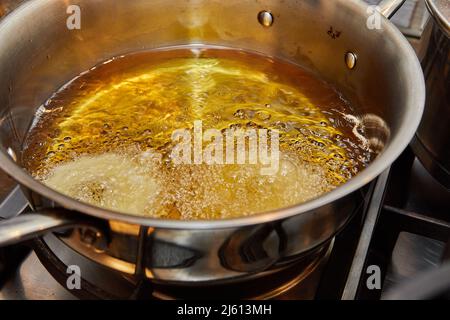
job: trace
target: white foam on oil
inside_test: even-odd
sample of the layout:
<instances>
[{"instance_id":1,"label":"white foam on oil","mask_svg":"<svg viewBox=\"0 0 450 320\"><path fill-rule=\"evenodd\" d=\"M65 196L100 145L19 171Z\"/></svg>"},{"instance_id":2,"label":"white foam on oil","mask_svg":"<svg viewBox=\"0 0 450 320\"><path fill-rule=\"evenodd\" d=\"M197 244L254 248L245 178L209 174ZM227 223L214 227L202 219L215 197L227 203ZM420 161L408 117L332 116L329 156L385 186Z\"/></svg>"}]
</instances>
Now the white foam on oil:
<instances>
[{"instance_id":1,"label":"white foam on oil","mask_svg":"<svg viewBox=\"0 0 450 320\"><path fill-rule=\"evenodd\" d=\"M324 168L301 162L291 155L282 154L280 158L280 169L277 174L270 176L260 174L261 165L190 165L168 166L163 163L159 154L149 151L132 154L126 153L112 153L97 155L81 156L71 161L55 166L45 176L40 178L46 185L78 200L112 210L137 215L161 218L168 218L188 220L195 219L219 219L243 216L281 208L310 200L333 188L327 181Z\"/></svg>"},{"instance_id":2,"label":"white foam on oil","mask_svg":"<svg viewBox=\"0 0 450 320\"><path fill-rule=\"evenodd\" d=\"M116 154L111 153L93 156L82 156L72 161L59 165L52 169L48 175L42 180L46 185L78 200L109 209L132 214L141 214L147 210L147 206L152 203L160 191L160 187L157 180L153 178L152 173L153 171L148 160L141 163L124 155Z\"/></svg>"},{"instance_id":3,"label":"white foam on oil","mask_svg":"<svg viewBox=\"0 0 450 320\"><path fill-rule=\"evenodd\" d=\"M355 116L350 114L346 114L342 113L344 119L351 123L353 125L352 132L357 139L361 142L361 148L368 151L370 150L370 145L369 141L364 135L359 132L364 129L364 126L362 120Z\"/></svg>"}]
</instances>

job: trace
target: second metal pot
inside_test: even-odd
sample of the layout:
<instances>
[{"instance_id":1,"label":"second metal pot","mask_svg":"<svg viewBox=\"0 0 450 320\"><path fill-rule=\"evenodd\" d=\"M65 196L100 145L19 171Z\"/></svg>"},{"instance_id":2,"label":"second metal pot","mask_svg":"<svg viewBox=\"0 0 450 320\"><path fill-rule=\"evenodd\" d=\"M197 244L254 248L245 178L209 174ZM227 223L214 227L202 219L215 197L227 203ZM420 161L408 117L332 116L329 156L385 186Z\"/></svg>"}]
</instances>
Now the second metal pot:
<instances>
[{"instance_id":1,"label":"second metal pot","mask_svg":"<svg viewBox=\"0 0 450 320\"><path fill-rule=\"evenodd\" d=\"M429 41L427 52L422 62L426 80L427 100L423 119L412 145L417 156L428 171L444 186L450 190L450 2L447 0L426 0L427 7L433 18L433 22L430 26Z\"/></svg>"}]
</instances>

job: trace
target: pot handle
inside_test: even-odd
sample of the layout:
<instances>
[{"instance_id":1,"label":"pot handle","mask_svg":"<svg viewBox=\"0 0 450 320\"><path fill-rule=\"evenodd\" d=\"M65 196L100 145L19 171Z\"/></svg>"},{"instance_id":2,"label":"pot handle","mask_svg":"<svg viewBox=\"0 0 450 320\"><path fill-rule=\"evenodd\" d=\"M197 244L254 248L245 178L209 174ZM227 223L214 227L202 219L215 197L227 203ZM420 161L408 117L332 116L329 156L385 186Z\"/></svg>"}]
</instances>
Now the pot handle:
<instances>
[{"instance_id":1,"label":"pot handle","mask_svg":"<svg viewBox=\"0 0 450 320\"><path fill-rule=\"evenodd\" d=\"M382 0L378 5L380 9L380 13L389 19L400 9L406 0Z\"/></svg>"},{"instance_id":2,"label":"pot handle","mask_svg":"<svg viewBox=\"0 0 450 320\"><path fill-rule=\"evenodd\" d=\"M78 213L73 211L58 208L53 209L49 208L35 212L22 214L16 217L8 219L0 220L0 247L15 244L41 236L51 232L62 231L78 227L83 228L83 233L87 236L94 234L96 235L95 239L106 239L99 223L102 223L96 219L82 216ZM97 242L95 246L101 246Z\"/></svg>"}]
</instances>

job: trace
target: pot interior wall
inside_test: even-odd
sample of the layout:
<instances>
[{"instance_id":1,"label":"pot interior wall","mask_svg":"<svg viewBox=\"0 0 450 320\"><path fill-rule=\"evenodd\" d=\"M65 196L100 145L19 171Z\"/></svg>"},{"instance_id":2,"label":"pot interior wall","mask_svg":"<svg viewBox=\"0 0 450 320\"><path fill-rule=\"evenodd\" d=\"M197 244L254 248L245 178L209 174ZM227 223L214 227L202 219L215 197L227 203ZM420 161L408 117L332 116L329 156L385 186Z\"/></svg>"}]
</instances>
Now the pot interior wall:
<instances>
[{"instance_id":1,"label":"pot interior wall","mask_svg":"<svg viewBox=\"0 0 450 320\"><path fill-rule=\"evenodd\" d=\"M409 82L415 75L410 67L411 59L403 54L404 44L399 46L397 33L383 18L381 30L369 30L366 26L367 15L363 6L355 1L306 0L300 1L264 0L260 1L220 0L132 0L94 0L76 0L81 10L81 30L69 30L66 23L71 14L66 13L71 1L30 0L7 16L0 25L0 133L2 146L19 153L23 138L29 127L36 109L60 87L81 72L112 57L136 51L168 46L201 43L228 46L256 51L286 59L308 68L336 86L352 103L357 112L367 123L372 141L380 149L391 141L412 114L406 107L411 104L412 88ZM257 15L262 10L269 10L275 18L272 27L264 27L258 22ZM356 68L350 71L343 60L347 51L353 51L358 57Z\"/></svg>"}]
</instances>

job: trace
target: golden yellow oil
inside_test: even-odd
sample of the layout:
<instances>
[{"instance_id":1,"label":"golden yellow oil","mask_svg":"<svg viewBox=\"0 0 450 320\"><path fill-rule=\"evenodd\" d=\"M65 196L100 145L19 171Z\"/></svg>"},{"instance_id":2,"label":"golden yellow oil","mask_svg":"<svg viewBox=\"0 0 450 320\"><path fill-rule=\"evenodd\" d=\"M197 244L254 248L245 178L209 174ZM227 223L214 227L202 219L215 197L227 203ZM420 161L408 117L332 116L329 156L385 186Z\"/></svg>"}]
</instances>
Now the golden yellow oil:
<instances>
[{"instance_id":1,"label":"golden yellow oil","mask_svg":"<svg viewBox=\"0 0 450 320\"><path fill-rule=\"evenodd\" d=\"M332 87L298 66L287 62L239 50L198 47L146 51L118 57L95 67L74 79L51 97L39 110L34 124L26 140L23 155L24 165L36 178L56 189L80 200L113 210L154 217L180 219L211 219L237 217L294 205L315 198L347 181L370 162L371 152L352 132L353 124L347 121L345 115L354 113L351 107ZM281 167L276 176L260 176L257 165L175 165L170 162L171 136L175 129L192 129L195 120L202 120L204 129L214 128L222 131L232 127L277 129L280 133Z\"/></svg>"}]
</instances>

